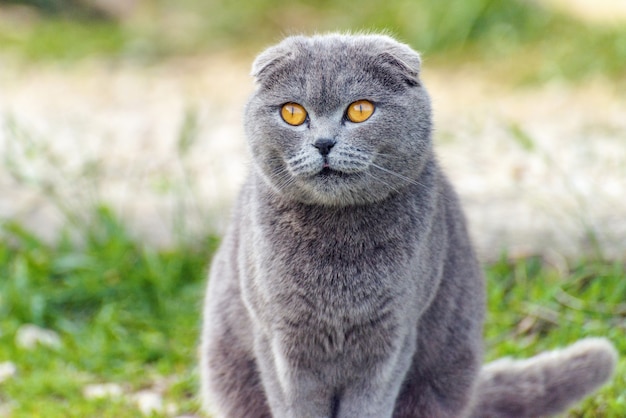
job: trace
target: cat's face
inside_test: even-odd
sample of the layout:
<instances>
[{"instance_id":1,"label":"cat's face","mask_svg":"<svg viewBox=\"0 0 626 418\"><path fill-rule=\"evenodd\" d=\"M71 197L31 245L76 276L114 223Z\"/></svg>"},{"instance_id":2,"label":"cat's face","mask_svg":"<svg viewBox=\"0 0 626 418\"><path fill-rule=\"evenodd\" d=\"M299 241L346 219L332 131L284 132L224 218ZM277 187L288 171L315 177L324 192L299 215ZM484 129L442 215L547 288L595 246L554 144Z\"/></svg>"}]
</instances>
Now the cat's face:
<instances>
[{"instance_id":1,"label":"cat's face","mask_svg":"<svg viewBox=\"0 0 626 418\"><path fill-rule=\"evenodd\" d=\"M431 124L429 99L418 78L420 62L418 55L408 47L384 36L367 35L359 36L327 35L310 38L300 37L289 38L261 54L252 66L259 85L246 107L245 123L255 167L275 191L288 198L311 204L342 206L380 201L392 193L400 191L417 178L424 164L431 156L430 132Z\"/></svg>"}]
</instances>

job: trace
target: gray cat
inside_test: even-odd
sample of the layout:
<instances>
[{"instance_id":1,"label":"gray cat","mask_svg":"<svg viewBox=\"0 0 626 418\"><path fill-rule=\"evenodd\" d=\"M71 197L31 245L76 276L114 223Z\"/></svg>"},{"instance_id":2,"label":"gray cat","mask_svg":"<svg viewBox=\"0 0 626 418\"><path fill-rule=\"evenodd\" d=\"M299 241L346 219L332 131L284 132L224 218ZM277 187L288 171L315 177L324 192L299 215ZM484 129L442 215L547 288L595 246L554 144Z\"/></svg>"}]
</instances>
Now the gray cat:
<instances>
[{"instance_id":1,"label":"gray cat","mask_svg":"<svg viewBox=\"0 0 626 418\"><path fill-rule=\"evenodd\" d=\"M431 103L420 79L420 56L407 46L383 35L329 35L310 37L291 37L262 53L252 66L258 85L245 110L245 127L253 159L252 170L237 202L232 223L213 262L207 294L201 352L202 395L206 405L217 417L336 418L426 417L536 417L556 413L604 383L612 375L617 353L606 339L586 339L566 349L521 361L501 360L481 368L484 303L483 277L475 256L456 195L440 169L432 149Z\"/></svg>"}]
</instances>

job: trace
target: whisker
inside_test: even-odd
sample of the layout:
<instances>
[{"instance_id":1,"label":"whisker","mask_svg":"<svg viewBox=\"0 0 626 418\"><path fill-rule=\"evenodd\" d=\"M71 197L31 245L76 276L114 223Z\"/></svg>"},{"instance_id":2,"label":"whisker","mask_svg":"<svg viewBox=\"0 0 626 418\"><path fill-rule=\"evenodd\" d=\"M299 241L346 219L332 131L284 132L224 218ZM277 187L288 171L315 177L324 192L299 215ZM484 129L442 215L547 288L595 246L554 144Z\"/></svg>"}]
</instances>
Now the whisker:
<instances>
[{"instance_id":1,"label":"whisker","mask_svg":"<svg viewBox=\"0 0 626 418\"><path fill-rule=\"evenodd\" d=\"M280 191L284 191L286 189L295 182L295 180L289 173L285 171L282 175L278 176L275 182L274 183L275 187Z\"/></svg>"},{"instance_id":2,"label":"whisker","mask_svg":"<svg viewBox=\"0 0 626 418\"><path fill-rule=\"evenodd\" d=\"M283 191L292 184L296 181L286 167L282 166L282 159L278 158L273 158L272 161L277 161L281 164L274 166L272 174L273 179L272 183L273 187L270 189L275 193Z\"/></svg>"},{"instance_id":3,"label":"whisker","mask_svg":"<svg viewBox=\"0 0 626 418\"><path fill-rule=\"evenodd\" d=\"M386 181L376 176L372 173L370 171L366 171L365 174L369 175L372 178L382 183L386 186L392 190L397 193L401 192L400 191L395 185L393 185Z\"/></svg>"},{"instance_id":4,"label":"whisker","mask_svg":"<svg viewBox=\"0 0 626 418\"><path fill-rule=\"evenodd\" d=\"M374 163L371 163L371 167L372 166L397 177L412 184L424 187L426 187L425 185L415 180L385 168Z\"/></svg>"}]
</instances>

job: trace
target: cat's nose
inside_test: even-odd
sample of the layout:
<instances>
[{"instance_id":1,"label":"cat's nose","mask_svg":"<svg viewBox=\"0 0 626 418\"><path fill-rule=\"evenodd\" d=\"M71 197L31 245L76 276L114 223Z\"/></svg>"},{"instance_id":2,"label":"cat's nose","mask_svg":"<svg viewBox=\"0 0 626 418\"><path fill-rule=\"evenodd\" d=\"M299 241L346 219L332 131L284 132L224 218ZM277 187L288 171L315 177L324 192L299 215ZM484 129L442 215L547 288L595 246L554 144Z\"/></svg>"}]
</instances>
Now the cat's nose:
<instances>
[{"instance_id":1,"label":"cat's nose","mask_svg":"<svg viewBox=\"0 0 626 418\"><path fill-rule=\"evenodd\" d=\"M322 156L327 156L329 153L331 149L336 143L337 142L335 139L325 138L319 138L321 139L317 139L313 145L317 148Z\"/></svg>"}]
</instances>

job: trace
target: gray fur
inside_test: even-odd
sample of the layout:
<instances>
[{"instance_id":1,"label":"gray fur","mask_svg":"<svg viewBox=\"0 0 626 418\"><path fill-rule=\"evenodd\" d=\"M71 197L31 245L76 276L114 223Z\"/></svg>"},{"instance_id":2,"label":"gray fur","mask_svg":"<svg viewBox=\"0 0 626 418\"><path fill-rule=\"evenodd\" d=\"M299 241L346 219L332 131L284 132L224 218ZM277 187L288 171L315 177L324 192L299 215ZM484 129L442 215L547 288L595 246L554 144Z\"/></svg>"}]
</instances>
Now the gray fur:
<instances>
[{"instance_id":1,"label":"gray fur","mask_svg":"<svg viewBox=\"0 0 626 418\"><path fill-rule=\"evenodd\" d=\"M206 408L214 411L216 417L339 418L428 417L534 417L561 410L609 378L616 359L609 343L580 343L567 350L524 361L489 365L481 372L484 299L483 278L470 242L458 199L440 169L432 150L430 99L419 78L420 55L389 37L378 35L291 37L259 55L252 68L259 85L245 109L245 128L253 158L251 173L237 201L231 225L212 264L206 301L201 353L202 393ZM357 125L344 119L347 105L362 98L377 104L371 119ZM280 106L291 101L305 106L310 118L297 128L281 120ZM326 160L313 144L323 138L336 140ZM564 381L570 386L549 403L545 395ZM545 384L542 390L510 390L539 381ZM513 410L501 405L521 405Z\"/></svg>"}]
</instances>

